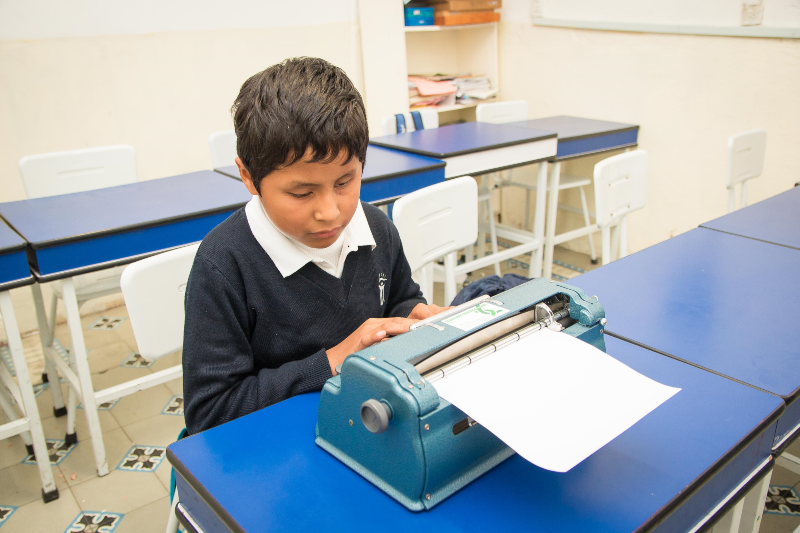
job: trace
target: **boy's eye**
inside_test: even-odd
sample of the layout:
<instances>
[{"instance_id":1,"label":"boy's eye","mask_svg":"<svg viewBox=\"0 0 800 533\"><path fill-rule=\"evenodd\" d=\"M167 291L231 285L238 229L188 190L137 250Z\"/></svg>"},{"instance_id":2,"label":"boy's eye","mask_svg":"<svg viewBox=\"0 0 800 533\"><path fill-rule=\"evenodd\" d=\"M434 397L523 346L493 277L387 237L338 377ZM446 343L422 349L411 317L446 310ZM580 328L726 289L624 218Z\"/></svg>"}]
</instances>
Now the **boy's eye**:
<instances>
[{"instance_id":1,"label":"boy's eye","mask_svg":"<svg viewBox=\"0 0 800 533\"><path fill-rule=\"evenodd\" d=\"M305 198L311 195L311 192L308 192L303 194L292 193L288 193L292 196L299 199L301 198Z\"/></svg>"},{"instance_id":2,"label":"boy's eye","mask_svg":"<svg viewBox=\"0 0 800 533\"><path fill-rule=\"evenodd\" d=\"M342 183L337 184L336 187L342 188L343 187L350 183L352 180L352 178Z\"/></svg>"}]
</instances>

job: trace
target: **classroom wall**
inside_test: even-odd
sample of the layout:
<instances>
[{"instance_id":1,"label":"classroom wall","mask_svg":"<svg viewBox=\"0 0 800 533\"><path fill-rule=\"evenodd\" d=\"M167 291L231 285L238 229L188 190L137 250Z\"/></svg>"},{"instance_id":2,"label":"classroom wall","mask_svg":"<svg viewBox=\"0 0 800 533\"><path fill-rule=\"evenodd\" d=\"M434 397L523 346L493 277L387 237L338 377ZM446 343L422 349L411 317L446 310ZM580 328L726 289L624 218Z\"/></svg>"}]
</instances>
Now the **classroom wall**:
<instances>
[{"instance_id":1,"label":"classroom wall","mask_svg":"<svg viewBox=\"0 0 800 533\"><path fill-rule=\"evenodd\" d=\"M726 168L727 140L731 134L753 128L765 128L768 134L764 175L750 182L748 193L751 204L786 190L800 179L800 98L796 98L800 81L800 40L632 33L540 27L531 24L531 2L527 0L504 0L500 26L500 82L503 100L528 99L531 118L564 114L640 124L639 145L651 156L648 205L629 217L629 251L634 252L686 231L727 212ZM503 221L521 225L523 195L509 190L503 194ZM563 172L590 175L598 157L564 165ZM583 225L579 215L559 212L558 232ZM567 243L574 250L589 251L586 238ZM580 206L576 191L562 196L573 207ZM535 167L517 173L523 179L534 179Z\"/></svg>"},{"instance_id":2,"label":"classroom wall","mask_svg":"<svg viewBox=\"0 0 800 533\"><path fill-rule=\"evenodd\" d=\"M345 69L359 90L364 89L357 0L233 0L225 3L206 0L144 0L136 2L107 2L103 0L27 1L0 2L0 203L26 198L16 164L23 155L124 143L136 148L139 180L148 180L212 167L207 137L213 132L232 128L229 109L245 78L287 57L305 55L322 57ZM12 291L22 331L36 329L29 288Z\"/></svg>"}]
</instances>

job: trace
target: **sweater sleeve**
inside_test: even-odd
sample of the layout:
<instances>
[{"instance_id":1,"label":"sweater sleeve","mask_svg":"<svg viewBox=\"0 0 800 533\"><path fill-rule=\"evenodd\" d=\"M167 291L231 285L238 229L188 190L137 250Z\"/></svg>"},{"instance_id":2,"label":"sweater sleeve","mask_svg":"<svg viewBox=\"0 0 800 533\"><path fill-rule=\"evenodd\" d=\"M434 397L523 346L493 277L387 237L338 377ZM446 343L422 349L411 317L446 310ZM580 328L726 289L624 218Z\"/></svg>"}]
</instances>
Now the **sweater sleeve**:
<instances>
[{"instance_id":1,"label":"sweater sleeve","mask_svg":"<svg viewBox=\"0 0 800 533\"><path fill-rule=\"evenodd\" d=\"M299 394L320 389L331 374L326 352L322 350L274 369L266 368L256 371L254 356L250 343L250 318L245 299L216 267L206 259L198 256L193 265L186 292L183 361L184 379L185 416L188 433L193 434L216 426Z\"/></svg>"},{"instance_id":2,"label":"sweater sleeve","mask_svg":"<svg viewBox=\"0 0 800 533\"><path fill-rule=\"evenodd\" d=\"M389 222L390 244L397 249L396 257L391 276L391 285L386 316L393 317L407 317L416 305L427 303L421 292L419 285L412 280L410 266L404 252L397 228Z\"/></svg>"}]
</instances>

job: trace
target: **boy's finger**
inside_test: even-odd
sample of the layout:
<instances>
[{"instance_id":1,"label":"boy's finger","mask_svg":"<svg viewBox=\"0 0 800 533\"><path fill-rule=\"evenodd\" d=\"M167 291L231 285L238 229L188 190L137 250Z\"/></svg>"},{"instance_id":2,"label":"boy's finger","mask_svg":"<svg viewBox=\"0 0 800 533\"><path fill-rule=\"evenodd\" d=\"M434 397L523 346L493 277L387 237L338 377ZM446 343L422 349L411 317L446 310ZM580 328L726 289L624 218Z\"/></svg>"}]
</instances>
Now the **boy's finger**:
<instances>
[{"instance_id":1,"label":"boy's finger","mask_svg":"<svg viewBox=\"0 0 800 533\"><path fill-rule=\"evenodd\" d=\"M387 332L384 328L380 328L373 331L363 337L361 341L362 348L365 348L383 340L387 337Z\"/></svg>"},{"instance_id":2,"label":"boy's finger","mask_svg":"<svg viewBox=\"0 0 800 533\"><path fill-rule=\"evenodd\" d=\"M402 325L409 326L419 321L418 319L413 319L401 317L396 317L389 319L387 319L388 323L398 324Z\"/></svg>"},{"instance_id":3,"label":"boy's finger","mask_svg":"<svg viewBox=\"0 0 800 533\"><path fill-rule=\"evenodd\" d=\"M399 335L408 331L410 324L385 324L380 328L388 335L392 336Z\"/></svg>"}]
</instances>

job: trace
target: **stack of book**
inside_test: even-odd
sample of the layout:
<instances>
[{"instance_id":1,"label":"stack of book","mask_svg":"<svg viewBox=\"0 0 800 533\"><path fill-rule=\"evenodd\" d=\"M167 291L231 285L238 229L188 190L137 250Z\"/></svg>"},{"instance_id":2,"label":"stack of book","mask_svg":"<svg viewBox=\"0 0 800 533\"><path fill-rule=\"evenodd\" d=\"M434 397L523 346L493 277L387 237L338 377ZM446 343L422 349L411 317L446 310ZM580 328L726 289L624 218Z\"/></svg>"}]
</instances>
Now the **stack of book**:
<instances>
[{"instance_id":1,"label":"stack of book","mask_svg":"<svg viewBox=\"0 0 800 533\"><path fill-rule=\"evenodd\" d=\"M465 25L500 21L500 14L494 10L502 7L502 0L413 0L408 6L422 6L433 7L434 24L440 26Z\"/></svg>"},{"instance_id":2,"label":"stack of book","mask_svg":"<svg viewBox=\"0 0 800 533\"><path fill-rule=\"evenodd\" d=\"M486 75L472 75L468 73L455 75L447 74L423 75L412 75L408 77L409 105L413 108L431 106L446 106L458 103L467 104L475 100L485 101L494 98L499 90L491 88L491 83Z\"/></svg>"}]
</instances>

